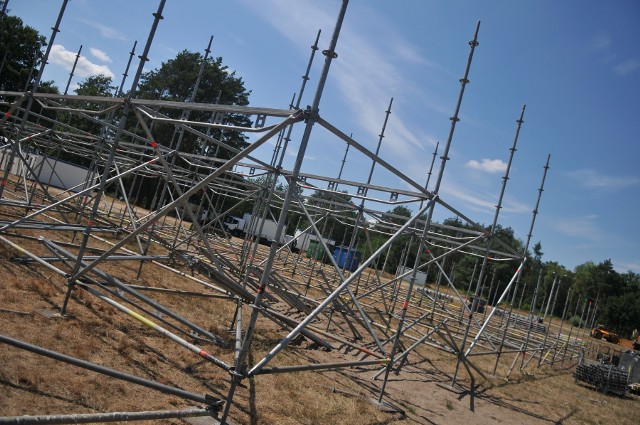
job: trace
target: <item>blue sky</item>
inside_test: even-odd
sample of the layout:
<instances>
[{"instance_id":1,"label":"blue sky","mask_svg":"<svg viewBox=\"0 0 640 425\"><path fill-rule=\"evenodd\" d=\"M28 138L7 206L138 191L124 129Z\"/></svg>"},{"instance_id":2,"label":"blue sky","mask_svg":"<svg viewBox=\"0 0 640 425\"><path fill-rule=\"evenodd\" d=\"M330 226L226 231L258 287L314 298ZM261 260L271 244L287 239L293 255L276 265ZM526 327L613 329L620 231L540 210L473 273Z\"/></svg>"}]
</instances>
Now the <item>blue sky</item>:
<instances>
[{"instance_id":1,"label":"blue sky","mask_svg":"<svg viewBox=\"0 0 640 425\"><path fill-rule=\"evenodd\" d=\"M380 156L416 180L424 183L436 141L446 141L476 22L482 22L470 75L440 194L449 203L481 223L491 224L518 118L524 103L527 108L499 221L504 226L511 226L522 240L526 239L547 155L551 153L551 162L531 244L541 240L545 260L558 262L572 269L583 262L612 259L615 270L640 272L640 172L637 165L640 154L640 3L636 1L546 0L501 1L351 0L320 108L323 118L374 151L390 98L395 98ZM213 34L212 53L244 80L253 106L286 108L300 84L317 31L321 28L320 50L327 48L340 5L339 1L230 0L226 1L168 0L150 54L147 69L154 69L183 49L202 52ZM44 79L54 79L63 90L75 52L83 44L83 59L72 86L92 73L111 74L118 85L134 40L138 40L138 53L143 49L157 1L105 1L71 0L68 5ZM305 172L337 176L345 145L322 129L315 130L303 167ZM62 2L49 0L9 0L9 10L48 38ZM370 165L369 159L350 150L343 178L365 182ZM407 188L379 167L373 175L373 184ZM311 103L322 61L320 56L314 65L303 105ZM284 166L291 167L296 151L296 138ZM437 209L435 218L442 220L452 214ZM260 151L263 158L270 158L271 146Z\"/></svg>"}]
</instances>

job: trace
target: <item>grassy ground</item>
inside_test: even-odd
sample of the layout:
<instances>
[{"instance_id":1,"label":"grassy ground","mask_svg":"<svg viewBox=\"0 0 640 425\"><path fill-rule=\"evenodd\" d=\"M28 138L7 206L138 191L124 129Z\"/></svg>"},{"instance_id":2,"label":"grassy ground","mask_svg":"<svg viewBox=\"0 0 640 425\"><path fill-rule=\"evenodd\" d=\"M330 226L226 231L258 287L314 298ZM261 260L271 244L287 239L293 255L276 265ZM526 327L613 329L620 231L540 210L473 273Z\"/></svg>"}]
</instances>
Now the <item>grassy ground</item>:
<instances>
[{"instance_id":1,"label":"grassy ground","mask_svg":"<svg viewBox=\"0 0 640 425\"><path fill-rule=\"evenodd\" d=\"M478 378L474 395L447 390L456 369L455 355L421 345L400 373L391 373L384 400L398 407L401 412L391 413L379 409L371 400L379 394L381 381L372 379L377 367L359 367L330 371L260 375L244 381L238 389L231 412L232 420L242 424L332 424L459 423L489 424L498 423L637 424L638 397L620 397L602 394L574 381L571 376L573 364L559 364L513 372L507 380L491 376L496 356L472 357L472 362L487 372L487 379ZM40 265L19 263L11 259L24 254L0 243L0 332L8 336L132 374L197 393L226 398L230 384L230 374L204 360L153 330L79 288L73 291L67 314L59 315L67 288L65 278ZM194 403L3 345L0 349L0 411L2 415L59 414L184 408ZM234 336L230 328L236 305L226 300L146 291L148 296L226 341L224 348L188 335L181 336L232 365ZM152 263L145 263L140 280L136 278L140 264L133 262L107 262L99 266L101 270L129 284L198 292L208 291L194 281ZM302 339L277 356L270 367L329 362L355 361L362 353L342 347L329 353ZM255 338L249 357L250 365L259 360L289 331L262 317L257 324ZM50 238L60 242L78 241L80 234L27 230L19 233L29 236ZM14 242L37 255L52 255L40 241L10 237ZM505 376L513 358L507 353L499 362L498 375ZM188 276L208 280L182 263L171 265ZM91 239L91 246L104 249L117 239L106 237L106 241ZM468 389L471 381L462 367L457 382ZM244 305L243 317L245 325L252 310ZM153 244L153 252L160 255L167 252ZM23 212L15 209L4 214L17 215ZM298 275L302 288L308 280ZM162 423L185 423L179 419ZM312 288L311 295L321 293Z\"/></svg>"}]
</instances>

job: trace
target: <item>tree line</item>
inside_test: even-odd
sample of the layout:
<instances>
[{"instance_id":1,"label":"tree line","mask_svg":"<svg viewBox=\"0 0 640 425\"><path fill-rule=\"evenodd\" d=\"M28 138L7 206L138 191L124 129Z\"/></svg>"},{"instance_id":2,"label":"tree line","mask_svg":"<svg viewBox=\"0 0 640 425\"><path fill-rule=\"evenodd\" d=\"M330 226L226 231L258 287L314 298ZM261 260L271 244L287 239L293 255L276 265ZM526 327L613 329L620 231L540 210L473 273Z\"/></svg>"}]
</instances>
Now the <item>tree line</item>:
<instances>
[{"instance_id":1,"label":"tree line","mask_svg":"<svg viewBox=\"0 0 640 425\"><path fill-rule=\"evenodd\" d=\"M186 101L244 106L249 104L250 91L245 88L244 81L222 63L222 57L205 57L200 53L183 50L173 58L161 64L159 68L143 73L135 93L117 93L116 83L106 75L92 75L78 83L71 91L80 96L112 97L116 95L155 100ZM38 72L42 64L46 39L33 28L24 24L21 18L5 14L0 21L0 90L11 91L25 91L33 89ZM151 125L156 143L182 152L225 159L231 158L235 153L248 145L247 136L236 130L213 128L202 132L206 137L186 131L181 131L173 124L159 122ZM45 110L35 102L29 120L36 121L39 125L81 135L94 135L104 139L112 135L105 122L90 115ZM247 115L230 113L218 114L202 111L179 111L174 108L157 111L172 119L186 119L203 122L216 122L231 126L250 127L253 123ZM158 208L161 198L158 187L165 185L158 177L148 176L136 178L129 176L124 184L131 187L138 205L148 208ZM33 153L50 155L86 167L91 167L98 153L87 154L51 147L49 151ZM136 118L130 114L125 125L126 131L145 138L144 130L138 125ZM65 106L80 108L84 110L98 110L105 107L88 101L67 101ZM37 92L60 94L60 88L52 81L40 81ZM197 91L195 85L201 67L202 73ZM111 116L111 124L117 124L118 117ZM214 139L220 143L211 143L208 138ZM186 163L178 164L189 168Z\"/></svg>"},{"instance_id":2,"label":"tree line","mask_svg":"<svg viewBox=\"0 0 640 425\"><path fill-rule=\"evenodd\" d=\"M633 331L640 328L640 274L629 271L622 273L615 271L611 259L605 259L599 262L587 261L571 270L555 261L543 261L542 242L537 242L524 253L525 243L514 236L513 228L497 225L492 236L528 258L518 283L515 298L511 292L504 299L502 307L514 299L513 307L541 318L552 316L560 317L570 321L574 324L588 327L600 324L626 338L630 338ZM440 261L441 270L433 264L421 269L427 276L427 283L446 286L451 284L462 294L475 295L477 288L482 288L478 295L494 306L519 267L521 260L501 261L487 261L483 281L479 282L483 256L461 252L452 252ZM396 275L404 265L408 269L414 268L417 252L417 238L410 235L403 235L392 244L387 253L382 255L376 266L379 270ZM357 247L366 257L390 238L386 232L365 231L367 226L377 227L376 224L361 223L362 227L357 232ZM456 216L443 221L437 231L449 237L460 236L461 231L474 229ZM407 206L399 206L382 214L381 221L401 225L413 214ZM424 252L418 264L423 264L449 250L453 246L445 247L440 242L428 246L430 253ZM349 196L345 194L341 196L343 202L349 203ZM353 218L357 213L355 208L347 213ZM311 198L320 198L324 196L316 192ZM347 229L344 234L350 234L354 229ZM488 231L491 226L484 226Z\"/></svg>"}]
</instances>

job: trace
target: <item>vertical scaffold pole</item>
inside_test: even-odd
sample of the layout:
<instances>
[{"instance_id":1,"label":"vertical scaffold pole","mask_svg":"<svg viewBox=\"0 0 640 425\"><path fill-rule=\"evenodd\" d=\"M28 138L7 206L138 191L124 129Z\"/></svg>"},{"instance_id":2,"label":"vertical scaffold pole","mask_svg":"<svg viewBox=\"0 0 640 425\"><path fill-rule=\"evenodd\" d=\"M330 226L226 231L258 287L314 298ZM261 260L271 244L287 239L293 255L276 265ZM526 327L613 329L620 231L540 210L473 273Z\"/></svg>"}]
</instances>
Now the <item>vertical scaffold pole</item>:
<instances>
[{"instance_id":1,"label":"vertical scaffold pole","mask_svg":"<svg viewBox=\"0 0 640 425\"><path fill-rule=\"evenodd\" d=\"M398 346L402 328L412 293L413 286L415 282L420 261L422 254L425 249L425 238L431 223L436 202L431 202L428 211L418 249L414 266L409 283L406 296L394 341L390 355L390 361L386 367L384 380L379 394L378 401L381 402L383 397L389 373L394 361L394 357ZM460 80L461 86L454 114L451 118L451 125L446 145L441 160L441 164L434 188L433 193L433 200L437 199L447 162L449 158L448 155L452 142L457 122L460 122L459 115L466 86L469 82L468 78L475 48L479 45L478 39L478 35L480 27L480 21L478 21L475 31L473 40L469 42L470 50L463 78Z\"/></svg>"},{"instance_id":2,"label":"vertical scaffold pole","mask_svg":"<svg viewBox=\"0 0 640 425\"><path fill-rule=\"evenodd\" d=\"M309 141L312 129L315 123L318 114L320 102L331 64L333 59L337 58L335 50L348 4L348 0L343 0L331 40L329 48L323 52L325 60L320 76L312 105L307 112L308 117L292 172L289 186L282 207L275 234L276 241L281 240L286 218L293 196L297 189L296 184ZM269 255L262 274L254 303L255 307L252 311L245 333L243 344L235 365L236 374L234 374L221 420L221 424L225 424L237 385L244 376L246 367L245 361L252 342L256 321L275 258L278 243L274 243L270 248Z\"/></svg>"},{"instance_id":3,"label":"vertical scaffold pole","mask_svg":"<svg viewBox=\"0 0 640 425\"><path fill-rule=\"evenodd\" d=\"M513 292L509 306L509 312L507 316L507 321L503 331L495 362L493 373L495 375L502 352L503 347L509 327L512 311L513 313L513 307L517 294L522 273L517 276L514 286ZM537 201L536 206L533 211L532 219L529 231L522 255L523 257L527 256L530 242L540 200L544 183L544 177ZM524 105L519 118L517 121L517 128L513 146L511 151L510 164L516 149L517 142L523 121L526 105ZM546 169L544 175L546 178Z\"/></svg>"},{"instance_id":4,"label":"vertical scaffold pole","mask_svg":"<svg viewBox=\"0 0 640 425\"><path fill-rule=\"evenodd\" d=\"M81 44L80 47L75 57L75 59L72 68L70 72L69 78L68 80L64 91L64 95L68 95L68 90L70 86L72 79L74 75L77 64L80 57L83 46Z\"/></svg>"},{"instance_id":5,"label":"vertical scaffold pole","mask_svg":"<svg viewBox=\"0 0 640 425\"><path fill-rule=\"evenodd\" d=\"M2 199L7 180L17 152L17 145L20 140L25 127L26 126L33 102L33 96L29 94L27 103L19 130L16 136L15 136L11 154L7 161L5 170L0 181L0 199ZM37 92L42 76L48 60L49 55L59 29L68 1L69 0L63 0L55 25L52 29L52 33L44 55L42 59L42 63L33 85L32 93ZM10 114L6 113L5 116L0 119L0 127L1 129L8 118Z\"/></svg>"},{"instance_id":6,"label":"vertical scaffold pole","mask_svg":"<svg viewBox=\"0 0 640 425\"><path fill-rule=\"evenodd\" d=\"M254 212L252 212L252 225L256 227L255 234L261 236L272 198L280 175L279 171L282 167L287 147L290 140L293 129L293 124L280 133L282 137L278 137L270 165L275 168L275 172L270 174L264 183L261 196L254 205ZM307 66L305 73L302 78L302 83L295 105L293 103L294 98L290 107L298 110L305 90L306 84L309 79L310 70L317 50L321 31L319 30L314 43L311 47L312 51ZM243 258L243 262L247 271L245 274L245 281L248 277L248 270L251 266L259 245L258 236L253 244L253 254ZM262 212L258 221L254 220L262 208ZM282 242L282 237L280 239L275 242ZM249 247L246 250L248 253Z\"/></svg>"},{"instance_id":7,"label":"vertical scaffold pole","mask_svg":"<svg viewBox=\"0 0 640 425\"><path fill-rule=\"evenodd\" d=\"M503 181L493 221L489 233L489 238L486 243L486 247L477 288L475 295L472 301L472 306L469 318L463 339L461 343L460 356L466 356L474 345L479 339L480 335L490 320L496 309L494 309L486 320L484 325L475 337L473 342L467 350L465 355L463 354L471 323L471 317L481 296L479 289L481 279L486 271L491 247L493 234L496 228L499 215L502 208L502 203L509 178L510 171L515 153L519 134L525 109L523 106L516 132L513 145L510 149L510 154ZM461 358L459 357L456 364L456 367L452 381L453 386L456 380ZM521 265L514 277L516 280L521 271L521 269L524 265L527 256L525 255ZM511 282L506 288L498 303L504 298L511 285Z\"/></svg>"},{"instance_id":8,"label":"vertical scaffold pole","mask_svg":"<svg viewBox=\"0 0 640 425\"><path fill-rule=\"evenodd\" d=\"M95 218L98 214L99 204L105 188L109 173L111 172L111 166L114 160L117 148L129 114L131 110L130 99L134 94L143 70L145 62L148 61L148 54L151 46L160 20L163 19L162 13L166 0L160 0L157 12L153 14L154 20L143 52L140 58L140 62L125 103L123 112L118 127L114 136L110 151L104 169L96 195L89 220L85 229L79 251L77 260L72 272L70 273L71 277L68 281L68 286L61 312L64 315L75 279L73 275L79 271L82 264L82 258L84 254Z\"/></svg>"},{"instance_id":9,"label":"vertical scaffold pole","mask_svg":"<svg viewBox=\"0 0 640 425\"><path fill-rule=\"evenodd\" d=\"M363 211L366 198L368 191L365 187L362 200L358 209L358 214L354 223L352 237L348 249L346 258L348 258L350 253L354 250L357 237L358 229L360 223L363 219L364 213ZM393 102L393 98L391 98L387 109L385 113L385 116L382 128L378 141L375 153L376 157L378 157L388 121L390 115ZM376 160L373 160L371 166L366 184L369 185L371 182L376 163ZM359 287L359 280L353 293L357 296ZM344 261L344 267L346 268L348 262Z\"/></svg>"},{"instance_id":10,"label":"vertical scaffold pole","mask_svg":"<svg viewBox=\"0 0 640 425\"><path fill-rule=\"evenodd\" d=\"M133 58L135 54L135 49L137 45L137 40L135 40L131 52L129 52L129 57L123 76L121 83L116 93L116 97L118 97L122 95L123 87L128 76L129 69Z\"/></svg>"}]
</instances>

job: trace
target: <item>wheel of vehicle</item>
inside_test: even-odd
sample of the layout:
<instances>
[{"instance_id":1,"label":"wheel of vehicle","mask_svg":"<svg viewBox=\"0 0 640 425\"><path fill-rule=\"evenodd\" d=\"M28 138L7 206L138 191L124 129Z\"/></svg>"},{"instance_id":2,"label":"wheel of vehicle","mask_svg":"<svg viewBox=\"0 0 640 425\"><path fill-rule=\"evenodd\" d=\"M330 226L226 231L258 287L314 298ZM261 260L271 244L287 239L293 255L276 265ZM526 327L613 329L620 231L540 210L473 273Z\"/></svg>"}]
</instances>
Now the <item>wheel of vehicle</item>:
<instances>
[{"instance_id":1,"label":"wheel of vehicle","mask_svg":"<svg viewBox=\"0 0 640 425\"><path fill-rule=\"evenodd\" d=\"M602 339L603 335L603 334L599 329L598 331L597 329L593 331L592 336L597 339Z\"/></svg>"}]
</instances>

